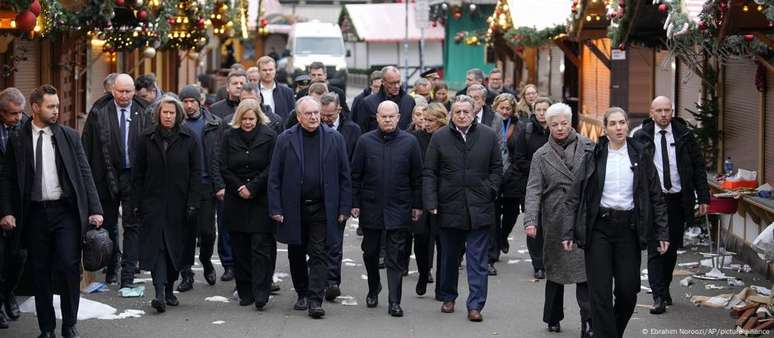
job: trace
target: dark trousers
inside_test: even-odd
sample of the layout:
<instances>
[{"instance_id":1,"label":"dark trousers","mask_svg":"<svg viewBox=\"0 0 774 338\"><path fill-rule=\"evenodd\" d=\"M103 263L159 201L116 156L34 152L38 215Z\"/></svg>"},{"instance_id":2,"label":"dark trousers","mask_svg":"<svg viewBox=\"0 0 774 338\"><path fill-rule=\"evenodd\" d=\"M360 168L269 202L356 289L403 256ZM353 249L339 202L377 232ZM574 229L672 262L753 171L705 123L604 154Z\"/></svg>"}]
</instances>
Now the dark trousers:
<instances>
[{"instance_id":1,"label":"dark trousers","mask_svg":"<svg viewBox=\"0 0 774 338\"><path fill-rule=\"evenodd\" d=\"M120 209L121 223L123 230L122 255L118 245L114 245L114 253L112 263L108 264L107 271L108 275L114 273L118 263L118 257L121 256L121 285L132 284L138 261L139 249L139 236L140 226L139 221L134 218L133 211L134 207L129 202L131 191L131 172L127 170L120 174L118 183L119 193L115 198L109 198L100 201L103 208L104 218L103 226L108 232L113 243L118 243L118 229L119 207Z\"/></svg>"},{"instance_id":2,"label":"dark trousers","mask_svg":"<svg viewBox=\"0 0 774 338\"><path fill-rule=\"evenodd\" d=\"M63 330L76 325L80 294L79 287L80 279L81 245L81 226L73 207L70 203L64 202L41 204L32 202L30 206L28 230L31 235L27 244L33 285L38 323L41 331L53 331L56 326L55 312L53 307L52 272L57 278L61 287L61 306Z\"/></svg>"},{"instance_id":3,"label":"dark trousers","mask_svg":"<svg viewBox=\"0 0 774 338\"><path fill-rule=\"evenodd\" d=\"M442 302L454 302L458 296L458 289L457 291L459 272L458 268L459 260L459 254L464 248L469 289L469 295L466 302L468 310L482 310L486 302L488 283L488 250L491 231L489 227L467 230L448 228L441 228L440 233L442 250L438 254L442 256L440 263L440 277L438 281L437 297Z\"/></svg>"},{"instance_id":4,"label":"dark trousers","mask_svg":"<svg viewBox=\"0 0 774 338\"><path fill-rule=\"evenodd\" d=\"M363 258L368 276L369 295L377 295L381 287L381 282L378 264L379 258L379 251L383 246L385 250L385 267L387 271L388 289L389 293L388 298L390 303L395 303L400 304L402 293L402 272L407 269L405 256L407 256L409 236L409 231L406 229L399 229L387 230L363 228L363 238L361 246L363 253ZM383 232L385 241L382 241Z\"/></svg>"},{"instance_id":5,"label":"dark trousers","mask_svg":"<svg viewBox=\"0 0 774 338\"><path fill-rule=\"evenodd\" d=\"M326 250L327 254L326 258L328 266L328 281L327 279L328 286L339 285L341 284L341 270L343 255L343 246L344 232L346 224L339 224L337 235L337 240L334 242L326 244Z\"/></svg>"},{"instance_id":6,"label":"dark trousers","mask_svg":"<svg viewBox=\"0 0 774 338\"><path fill-rule=\"evenodd\" d=\"M317 208L317 212L310 212L306 206L301 206L301 245L288 245L288 257L293 285L299 297L308 297L311 304L322 304L324 290L326 287L328 266L327 261L325 212L324 208ZM309 260L305 259L309 255Z\"/></svg>"},{"instance_id":7,"label":"dark trousers","mask_svg":"<svg viewBox=\"0 0 774 338\"><path fill-rule=\"evenodd\" d=\"M648 242L648 278L653 297L663 299L669 295L669 287L673 278L673 271L677 262L677 251L681 246L683 238L685 218L683 206L681 200L681 194L665 194L667 205L669 230L670 236L670 245L666 253L662 254L658 253L659 242L654 240Z\"/></svg>"},{"instance_id":8,"label":"dark trousers","mask_svg":"<svg viewBox=\"0 0 774 338\"><path fill-rule=\"evenodd\" d=\"M406 254L404 270L408 268L413 245L413 251L414 253L420 280L426 282L430 275L433 256L432 235L429 230L427 232L419 234L409 233Z\"/></svg>"},{"instance_id":9,"label":"dark trousers","mask_svg":"<svg viewBox=\"0 0 774 338\"><path fill-rule=\"evenodd\" d=\"M545 296L545 300L543 316L543 321L550 325L554 325L560 322L564 317L563 305L564 295L564 285L546 279ZM589 294L588 283L584 282L576 284L576 298L580 311L581 320L585 322L591 319L591 308Z\"/></svg>"},{"instance_id":10,"label":"dark trousers","mask_svg":"<svg viewBox=\"0 0 774 338\"><path fill-rule=\"evenodd\" d=\"M197 217L197 231L192 232L192 235L187 246L186 253L192 262L195 253L197 239L199 244L199 260L206 269L212 268L211 260L214 250L216 238L215 225L215 211L216 199L212 194L210 188L203 192L199 208L199 213ZM190 265L181 268L181 274L184 276L194 276Z\"/></svg>"},{"instance_id":11,"label":"dark trousers","mask_svg":"<svg viewBox=\"0 0 774 338\"><path fill-rule=\"evenodd\" d=\"M240 299L254 300L258 303L266 304L269 299L274 268L274 263L276 258L277 246L274 234L270 233L258 233L230 232L230 236L232 247L234 251L234 267L236 286Z\"/></svg>"},{"instance_id":12,"label":"dark trousers","mask_svg":"<svg viewBox=\"0 0 774 338\"><path fill-rule=\"evenodd\" d=\"M640 290L640 283L639 270L641 261L640 250L636 231L633 227L631 217L614 218L608 217L598 219L592 231L588 248L585 253L587 274L591 300L591 314L595 337L623 337L624 332L636 306L637 294ZM613 294L616 298L613 305Z\"/></svg>"},{"instance_id":13,"label":"dark trousers","mask_svg":"<svg viewBox=\"0 0 774 338\"><path fill-rule=\"evenodd\" d=\"M543 259L543 247L544 243L543 232L542 227L538 226L536 235L534 238L527 236L526 241L529 254L532 261L532 264L534 271L541 270L545 270Z\"/></svg>"},{"instance_id":14,"label":"dark trousers","mask_svg":"<svg viewBox=\"0 0 774 338\"><path fill-rule=\"evenodd\" d=\"M15 296L14 292L22 276L27 259L27 250L14 247L12 243L14 236L20 236L19 232L7 231L0 231L0 304Z\"/></svg>"},{"instance_id":15,"label":"dark trousers","mask_svg":"<svg viewBox=\"0 0 774 338\"><path fill-rule=\"evenodd\" d=\"M221 264L225 268L229 268L233 267L234 262L232 249L228 231L223 223L223 201L216 201L217 221L217 229L218 233L217 240L217 249Z\"/></svg>"},{"instance_id":16,"label":"dark trousers","mask_svg":"<svg viewBox=\"0 0 774 338\"><path fill-rule=\"evenodd\" d=\"M173 293L172 288L174 283L178 278L179 273L175 268L165 244L164 246L159 252L156 262L151 271L152 281L155 289L156 299L163 301L167 295L165 293ZM162 243L165 243L164 239L162 237Z\"/></svg>"},{"instance_id":17,"label":"dark trousers","mask_svg":"<svg viewBox=\"0 0 774 338\"><path fill-rule=\"evenodd\" d=\"M520 200L515 198L507 198L501 197L496 200L496 214L495 227L491 227L492 233L490 237L489 263L493 263L499 260L501 250L506 242L515 224L519 214Z\"/></svg>"}]
</instances>

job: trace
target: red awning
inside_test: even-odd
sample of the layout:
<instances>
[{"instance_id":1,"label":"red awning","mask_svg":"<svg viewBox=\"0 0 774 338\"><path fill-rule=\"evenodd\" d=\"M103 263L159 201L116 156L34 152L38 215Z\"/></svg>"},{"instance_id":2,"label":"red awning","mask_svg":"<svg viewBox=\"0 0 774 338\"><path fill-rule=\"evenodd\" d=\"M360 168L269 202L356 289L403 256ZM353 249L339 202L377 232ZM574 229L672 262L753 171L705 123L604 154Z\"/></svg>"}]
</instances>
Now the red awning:
<instances>
[{"instance_id":1,"label":"red awning","mask_svg":"<svg viewBox=\"0 0 774 338\"><path fill-rule=\"evenodd\" d=\"M344 11L341 15L346 15L359 39L368 42L399 42L404 40L406 34L405 19L406 15L405 4L399 3L386 3L384 4L349 4L344 6ZM409 4L408 19L408 37L409 41L416 41L420 40L420 29L416 26L415 15L415 4ZM443 25L439 24L435 27L429 25L424 31L424 39L427 41L443 41L445 36Z\"/></svg>"}]
</instances>

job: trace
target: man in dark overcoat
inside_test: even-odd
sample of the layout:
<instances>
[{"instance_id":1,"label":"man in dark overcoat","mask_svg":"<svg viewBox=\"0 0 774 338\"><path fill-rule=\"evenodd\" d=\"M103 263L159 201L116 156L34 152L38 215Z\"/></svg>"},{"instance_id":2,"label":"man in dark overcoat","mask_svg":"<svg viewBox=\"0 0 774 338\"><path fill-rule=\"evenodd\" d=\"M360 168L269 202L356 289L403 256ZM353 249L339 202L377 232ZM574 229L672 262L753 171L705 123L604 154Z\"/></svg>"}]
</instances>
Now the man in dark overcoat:
<instances>
[{"instance_id":1,"label":"man in dark overcoat","mask_svg":"<svg viewBox=\"0 0 774 338\"><path fill-rule=\"evenodd\" d=\"M488 276L488 256L490 228L495 222L495 201L502 177L502 160L496 133L489 127L476 123L473 98L463 95L456 97L452 106L451 121L448 126L438 131L432 136L425 158L423 176L423 207L431 213L439 215L441 246L440 286L437 296L443 303L441 311L445 313L454 313L454 303L458 295L457 291L459 254L465 247L468 282L470 292L467 300L468 320L482 321L481 311L486 301Z\"/></svg>"},{"instance_id":2,"label":"man in dark overcoat","mask_svg":"<svg viewBox=\"0 0 774 338\"><path fill-rule=\"evenodd\" d=\"M312 318L321 318L325 313L322 307L323 294L327 279L327 265L325 246L327 241L336 241L338 234L339 224L344 223L351 213L351 187L350 170L344 138L338 132L320 124L320 104L313 97L302 97L296 104L296 115L299 123L284 132L278 137L272 157L268 186L270 216L278 223L277 235L278 241L288 244L288 255L293 283L299 297L294 307L298 310L307 310Z\"/></svg>"},{"instance_id":3,"label":"man in dark overcoat","mask_svg":"<svg viewBox=\"0 0 774 338\"><path fill-rule=\"evenodd\" d=\"M389 314L396 317L403 316L403 311L400 306L402 283L402 272L407 269L409 250L409 227L411 222L415 222L421 217L421 178L422 168L419 144L414 136L397 128L399 118L399 108L394 102L386 101L380 104L377 115L378 129L367 133L359 138L352 160L353 206L352 215L358 217L364 234L362 243L363 257L368 275L369 290L366 300L367 307L376 307L381 286L379 270L379 254L382 246L385 247L385 265L387 270L389 297Z\"/></svg>"},{"instance_id":4,"label":"man in dark overcoat","mask_svg":"<svg viewBox=\"0 0 774 338\"><path fill-rule=\"evenodd\" d=\"M12 136L7 145L6 162L0 174L0 207L0 228L6 231L17 229L21 234L22 246L28 250L38 323L41 333L40 337L53 337L56 325L51 278L54 272L61 280L60 287L63 337L81 337L76 327L80 293L81 244L90 224L98 228L103 223L102 210L98 195L81 141L76 130L57 124L59 113L59 100L56 89L50 85L43 85L33 91L30 97L33 118L24 124L19 131Z\"/></svg>"},{"instance_id":5,"label":"man in dark overcoat","mask_svg":"<svg viewBox=\"0 0 774 338\"><path fill-rule=\"evenodd\" d=\"M364 99L358 108L357 117L356 121L360 127L362 132L370 131L377 128L376 115L378 105L382 102L388 100L395 102L399 106L401 118L398 124L399 129L405 130L409 127L413 110L415 105L414 99L405 91L401 85L401 75L399 69L393 66L387 66L382 69L383 76L381 90L372 94Z\"/></svg>"}]
</instances>

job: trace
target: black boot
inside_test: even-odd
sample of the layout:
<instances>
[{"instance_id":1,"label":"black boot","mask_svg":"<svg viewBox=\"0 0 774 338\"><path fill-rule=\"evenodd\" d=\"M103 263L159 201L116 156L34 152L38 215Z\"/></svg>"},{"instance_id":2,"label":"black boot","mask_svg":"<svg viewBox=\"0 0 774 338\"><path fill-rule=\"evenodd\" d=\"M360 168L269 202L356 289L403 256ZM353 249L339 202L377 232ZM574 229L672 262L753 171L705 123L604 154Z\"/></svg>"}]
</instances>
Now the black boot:
<instances>
[{"instance_id":1,"label":"black boot","mask_svg":"<svg viewBox=\"0 0 774 338\"><path fill-rule=\"evenodd\" d=\"M654 303L650 310L650 313L655 315L662 314L666 312L666 305L665 301L661 298L657 297L654 299Z\"/></svg>"},{"instance_id":2,"label":"black boot","mask_svg":"<svg viewBox=\"0 0 774 338\"><path fill-rule=\"evenodd\" d=\"M12 293L9 293L6 297L4 304L4 308L7 316L11 321L16 321L20 316L20 311L19 306L16 300L16 296Z\"/></svg>"},{"instance_id":3,"label":"black boot","mask_svg":"<svg viewBox=\"0 0 774 338\"><path fill-rule=\"evenodd\" d=\"M181 274L181 282L178 284L177 291L181 292L185 292L189 291L193 289L194 279L194 275L192 271L190 270L186 271L184 270Z\"/></svg>"},{"instance_id":4,"label":"black boot","mask_svg":"<svg viewBox=\"0 0 774 338\"><path fill-rule=\"evenodd\" d=\"M391 316L396 317L402 317L403 315L403 311L399 304L397 303L390 303L389 306L388 311Z\"/></svg>"},{"instance_id":5,"label":"black boot","mask_svg":"<svg viewBox=\"0 0 774 338\"><path fill-rule=\"evenodd\" d=\"M210 261L203 261L201 262L203 267L204 277L206 281L209 285L215 285L217 277L216 274L214 267Z\"/></svg>"},{"instance_id":6,"label":"black boot","mask_svg":"<svg viewBox=\"0 0 774 338\"><path fill-rule=\"evenodd\" d=\"M416 287L416 291L415 289L417 295L421 296L425 295L428 282L427 283L428 277L424 276L420 276L417 283Z\"/></svg>"},{"instance_id":7,"label":"black boot","mask_svg":"<svg viewBox=\"0 0 774 338\"><path fill-rule=\"evenodd\" d=\"M323 310L322 305L318 303L310 302L308 312L309 316L315 319L319 319L323 317L325 315L325 311Z\"/></svg>"},{"instance_id":8,"label":"black boot","mask_svg":"<svg viewBox=\"0 0 774 338\"><path fill-rule=\"evenodd\" d=\"M166 305L173 306L178 306L179 302L173 291L173 284L170 284L165 287L165 301Z\"/></svg>"},{"instance_id":9,"label":"black boot","mask_svg":"<svg viewBox=\"0 0 774 338\"><path fill-rule=\"evenodd\" d=\"M234 279L234 275L233 268L229 267L225 267L224 269L225 269L223 274L221 277L221 281L228 282L226 281L230 281Z\"/></svg>"}]
</instances>

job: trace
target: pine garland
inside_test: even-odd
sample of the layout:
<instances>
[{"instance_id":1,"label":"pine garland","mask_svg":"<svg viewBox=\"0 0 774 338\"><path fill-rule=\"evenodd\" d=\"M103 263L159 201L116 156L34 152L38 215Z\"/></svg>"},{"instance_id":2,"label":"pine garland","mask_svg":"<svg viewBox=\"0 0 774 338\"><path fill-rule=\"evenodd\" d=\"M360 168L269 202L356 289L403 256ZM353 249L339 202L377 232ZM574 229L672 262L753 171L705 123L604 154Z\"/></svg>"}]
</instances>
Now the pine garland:
<instances>
[{"instance_id":1,"label":"pine garland","mask_svg":"<svg viewBox=\"0 0 774 338\"><path fill-rule=\"evenodd\" d=\"M559 25L557 26L538 30L532 27L524 27L512 28L505 33L504 36L505 41L514 48L535 47L542 46L556 37L565 33L567 29L565 25Z\"/></svg>"}]
</instances>

